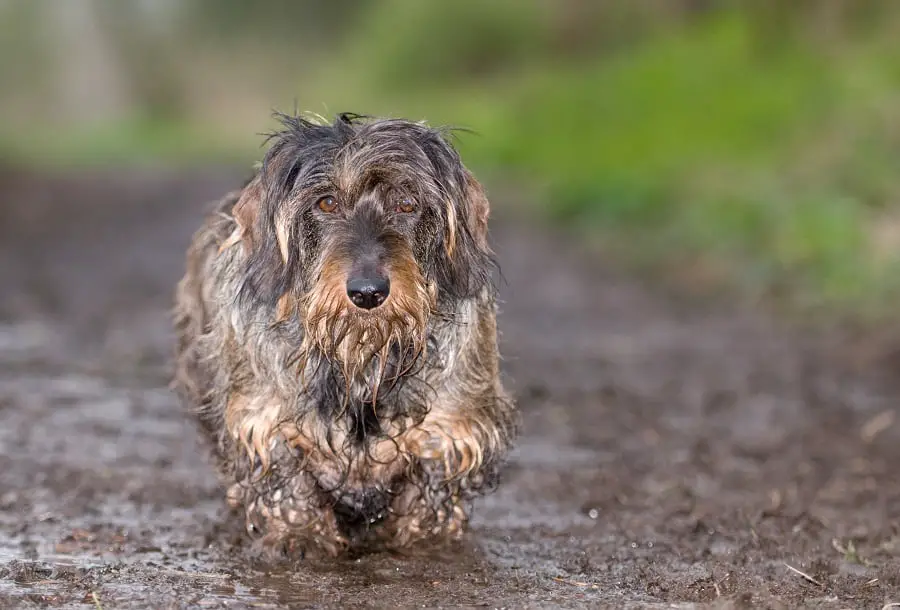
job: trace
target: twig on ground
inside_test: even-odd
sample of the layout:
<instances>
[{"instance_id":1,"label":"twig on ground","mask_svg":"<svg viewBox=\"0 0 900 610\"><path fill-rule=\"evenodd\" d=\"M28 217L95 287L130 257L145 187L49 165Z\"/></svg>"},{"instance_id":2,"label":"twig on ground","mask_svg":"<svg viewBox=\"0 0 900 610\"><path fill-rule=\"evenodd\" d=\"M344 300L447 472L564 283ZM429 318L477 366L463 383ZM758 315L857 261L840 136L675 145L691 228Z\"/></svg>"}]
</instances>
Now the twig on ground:
<instances>
[{"instance_id":1,"label":"twig on ground","mask_svg":"<svg viewBox=\"0 0 900 610\"><path fill-rule=\"evenodd\" d=\"M886 410L873 417L864 424L861 429L860 434L863 441L868 444L872 443L878 435L885 431L893 425L895 418L895 412L892 410Z\"/></svg>"},{"instance_id":2,"label":"twig on ground","mask_svg":"<svg viewBox=\"0 0 900 610\"><path fill-rule=\"evenodd\" d=\"M553 580L564 584L581 587L593 587L597 586L592 583L583 582L579 581L568 580L558 577L552 577Z\"/></svg>"},{"instance_id":3,"label":"twig on ground","mask_svg":"<svg viewBox=\"0 0 900 610\"><path fill-rule=\"evenodd\" d=\"M800 576L810 582L820 587L824 586L821 582L815 579L808 574L792 566L785 562L783 562L783 565L796 574Z\"/></svg>"},{"instance_id":4,"label":"twig on ground","mask_svg":"<svg viewBox=\"0 0 900 610\"><path fill-rule=\"evenodd\" d=\"M731 574L727 573L722 579L713 582L714 587L717 597L722 597L722 592L720 586L723 583L729 578Z\"/></svg>"},{"instance_id":5,"label":"twig on ground","mask_svg":"<svg viewBox=\"0 0 900 610\"><path fill-rule=\"evenodd\" d=\"M103 610L100 601L99 597L96 591L92 591L91 596L97 609L98 610Z\"/></svg>"}]
</instances>

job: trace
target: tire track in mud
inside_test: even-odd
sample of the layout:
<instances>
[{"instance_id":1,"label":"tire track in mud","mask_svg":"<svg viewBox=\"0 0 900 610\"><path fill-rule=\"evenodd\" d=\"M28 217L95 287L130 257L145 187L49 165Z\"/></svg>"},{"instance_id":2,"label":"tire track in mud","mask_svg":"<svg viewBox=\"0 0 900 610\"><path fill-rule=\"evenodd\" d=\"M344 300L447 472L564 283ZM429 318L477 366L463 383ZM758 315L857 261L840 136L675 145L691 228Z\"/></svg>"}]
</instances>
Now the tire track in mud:
<instances>
[{"instance_id":1,"label":"tire track in mud","mask_svg":"<svg viewBox=\"0 0 900 610\"><path fill-rule=\"evenodd\" d=\"M577 607L607 603L618 607L727 602L790 607L877 607L900 598L900 431L894 389L874 370L853 374L831 362L831 337L801 337L752 311L679 303L587 255L577 246L498 204L493 234L505 277L500 325L505 372L521 404L526 427L499 491L477 505L472 534L457 548L403 556L373 555L350 560L264 569L245 564L237 525L226 519L219 491L194 430L166 387L171 338L167 311L189 237L198 224L204 204L240 182L243 173L224 169L198 172L126 171L56 177L6 175L0 182L0 523L0 607L66 607L103 608L436 606Z\"/></svg>"}]
</instances>

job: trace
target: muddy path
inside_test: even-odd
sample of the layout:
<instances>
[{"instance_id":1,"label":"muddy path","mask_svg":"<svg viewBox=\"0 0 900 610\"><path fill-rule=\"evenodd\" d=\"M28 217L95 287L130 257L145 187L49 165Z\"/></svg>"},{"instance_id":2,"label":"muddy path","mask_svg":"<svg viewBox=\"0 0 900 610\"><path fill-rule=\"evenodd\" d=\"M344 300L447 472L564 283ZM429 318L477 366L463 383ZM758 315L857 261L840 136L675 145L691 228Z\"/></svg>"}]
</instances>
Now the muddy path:
<instances>
[{"instance_id":1,"label":"muddy path","mask_svg":"<svg viewBox=\"0 0 900 610\"><path fill-rule=\"evenodd\" d=\"M834 361L842 347L825 335L803 339L750 311L679 303L579 252L566 241L498 210L493 232L506 279L501 327L506 374L522 406L526 428L499 491L478 505L469 539L455 548L403 557L386 555L269 569L247 565L238 525L227 519L218 487L194 429L166 387L171 336L166 312L185 246L202 213L202 204L239 182L243 174L221 170L177 174L148 170L53 178L5 175L0 182L0 607L98 608L455 607L776 607L877 608L900 600L900 421L894 387L879 368L850 369Z\"/></svg>"}]
</instances>

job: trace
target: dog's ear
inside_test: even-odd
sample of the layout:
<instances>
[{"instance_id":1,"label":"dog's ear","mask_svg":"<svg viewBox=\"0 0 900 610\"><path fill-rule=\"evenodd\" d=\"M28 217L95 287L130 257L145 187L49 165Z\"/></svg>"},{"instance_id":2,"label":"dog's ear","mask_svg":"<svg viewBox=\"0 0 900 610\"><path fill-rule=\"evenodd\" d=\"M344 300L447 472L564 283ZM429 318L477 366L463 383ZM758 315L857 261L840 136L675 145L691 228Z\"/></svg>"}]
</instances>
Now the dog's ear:
<instances>
[{"instance_id":1,"label":"dog's ear","mask_svg":"<svg viewBox=\"0 0 900 610\"><path fill-rule=\"evenodd\" d=\"M259 245L259 216L262 207L263 191L261 178L258 174L250 182L246 184L232 210L232 214L239 229L240 237L248 251Z\"/></svg>"},{"instance_id":2,"label":"dog's ear","mask_svg":"<svg viewBox=\"0 0 900 610\"><path fill-rule=\"evenodd\" d=\"M446 204L447 228L445 238L445 247L447 255L452 259L456 250L459 240L465 241L467 234L474 242L476 247L487 250L487 242L488 220L490 212L490 204L483 187L468 169L463 169L463 182L458 198L449 198Z\"/></svg>"},{"instance_id":3,"label":"dog's ear","mask_svg":"<svg viewBox=\"0 0 900 610\"><path fill-rule=\"evenodd\" d=\"M246 184L231 212L237 226L236 235L246 254L245 260L246 268L239 294L239 299L251 301L255 304L262 302L269 303L279 319L283 319L289 313L286 307L289 303L280 299L286 294L291 278L291 270L286 264L279 264L287 258L280 249L277 233L266 211L267 192L261 172Z\"/></svg>"},{"instance_id":4,"label":"dog's ear","mask_svg":"<svg viewBox=\"0 0 900 610\"><path fill-rule=\"evenodd\" d=\"M490 204L483 186L477 180L470 171L464 170L465 177L464 194L462 205L466 208L466 215L470 221L472 235L480 247L487 250L488 221L490 213Z\"/></svg>"},{"instance_id":5,"label":"dog's ear","mask_svg":"<svg viewBox=\"0 0 900 610\"><path fill-rule=\"evenodd\" d=\"M493 268L493 260L488 241L488 221L490 210L490 204L483 187L468 170L463 169L460 183L446 202L446 232L444 237L442 263L437 266L439 285L443 291L457 298L470 298L486 284L490 282Z\"/></svg>"},{"instance_id":6,"label":"dog's ear","mask_svg":"<svg viewBox=\"0 0 900 610\"><path fill-rule=\"evenodd\" d=\"M488 219L490 211L489 201L482 186L463 164L459 154L441 131L425 129L421 142L422 148L431 163L438 181L442 186L444 231L434 245L438 248L430 274L435 278L440 292L454 299L464 299L473 297L491 282L495 264L488 243Z\"/></svg>"}]
</instances>

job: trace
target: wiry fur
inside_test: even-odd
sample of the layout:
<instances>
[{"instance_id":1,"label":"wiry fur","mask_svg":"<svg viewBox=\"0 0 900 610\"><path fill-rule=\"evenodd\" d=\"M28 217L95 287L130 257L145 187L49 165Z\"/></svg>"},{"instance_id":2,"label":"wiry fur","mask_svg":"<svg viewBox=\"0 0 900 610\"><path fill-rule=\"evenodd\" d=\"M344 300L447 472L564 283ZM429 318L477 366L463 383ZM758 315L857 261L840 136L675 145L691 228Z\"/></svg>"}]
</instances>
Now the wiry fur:
<instances>
[{"instance_id":1,"label":"wiry fur","mask_svg":"<svg viewBox=\"0 0 900 610\"><path fill-rule=\"evenodd\" d=\"M516 433L517 411L499 379L492 255L487 243L488 200L441 131L405 120L372 120L344 114L329 126L286 115L256 175L239 191L227 195L194 236L176 298L175 321L178 334L176 387L192 407L215 446L230 505L244 512L248 530L270 550L324 551L331 554L366 545L401 547L423 538L459 536L468 520L468 502L495 485L498 469ZM390 295L381 307L368 311L356 308L346 296L345 279L361 257L379 262L391 278ZM332 194L341 206L331 214L316 208L316 200ZM400 213L394 206L399 197L416 202L414 213Z\"/></svg>"}]
</instances>

